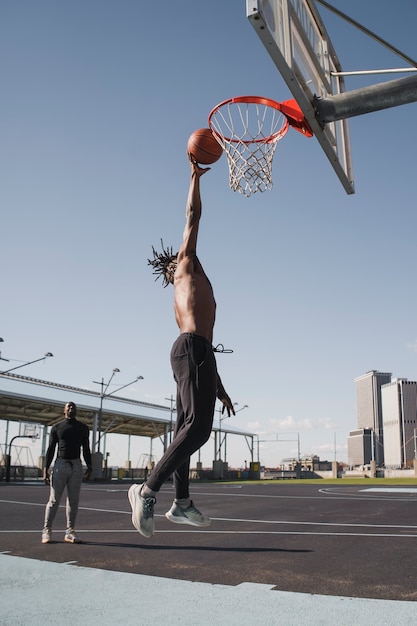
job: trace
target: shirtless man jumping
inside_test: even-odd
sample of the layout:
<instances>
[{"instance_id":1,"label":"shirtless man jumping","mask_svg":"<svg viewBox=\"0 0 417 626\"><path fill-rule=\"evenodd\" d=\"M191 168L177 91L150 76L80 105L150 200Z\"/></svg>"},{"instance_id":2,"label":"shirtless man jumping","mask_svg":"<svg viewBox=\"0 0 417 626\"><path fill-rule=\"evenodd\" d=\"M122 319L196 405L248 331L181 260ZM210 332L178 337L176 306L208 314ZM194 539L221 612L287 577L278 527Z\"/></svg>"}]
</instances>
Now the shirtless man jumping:
<instances>
[{"instance_id":1,"label":"shirtless man jumping","mask_svg":"<svg viewBox=\"0 0 417 626\"><path fill-rule=\"evenodd\" d=\"M176 409L177 415L173 440L145 483L131 485L128 495L132 510L132 523L139 533L149 538L154 532L153 514L156 495L165 481L173 474L175 497L172 507L166 514L167 519L175 523L197 526L209 526L211 521L196 508L190 498L189 487L190 457L209 439L212 427L216 397L223 403L222 411L227 410L228 415L235 412L230 398L224 388L218 374L212 344L216 305L211 284L204 271L196 253L199 223L201 216L200 177L211 168L202 168L190 157L191 177L186 210L186 224L180 249L176 256L169 249L160 254L153 249L154 259L149 261L157 275L163 277L164 285L174 284L174 311L180 333L171 350L171 364L177 387Z\"/></svg>"}]
</instances>

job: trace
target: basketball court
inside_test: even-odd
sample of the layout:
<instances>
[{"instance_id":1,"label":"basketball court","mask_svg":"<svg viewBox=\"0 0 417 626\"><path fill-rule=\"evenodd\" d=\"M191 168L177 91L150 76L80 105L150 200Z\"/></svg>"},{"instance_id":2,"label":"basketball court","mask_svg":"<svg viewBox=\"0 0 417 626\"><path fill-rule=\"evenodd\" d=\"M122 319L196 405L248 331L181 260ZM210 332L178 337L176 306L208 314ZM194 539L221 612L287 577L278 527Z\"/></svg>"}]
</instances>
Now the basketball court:
<instances>
[{"instance_id":1,"label":"basketball court","mask_svg":"<svg viewBox=\"0 0 417 626\"><path fill-rule=\"evenodd\" d=\"M192 496L199 507L213 519L208 529L176 526L165 519L164 514L171 504L173 496L172 486L166 485L160 493L155 510L156 535L147 540L133 529L127 496L128 484L83 484L77 528L82 544L64 543L65 514L63 501L57 516L51 544L41 545L41 531L48 490L43 484L1 484L0 489L0 568L13 563L13 571L22 570L19 579L1 576L13 600L30 588L45 598L46 616L52 609L46 601L51 589L41 582L60 566L80 583L85 578L90 581L84 588L82 600L75 605L106 606L109 600L92 581L107 580L113 602L119 606L127 587L134 594L120 610L137 607L142 594L159 594L164 603L176 605L172 594L179 593L181 580L194 604L194 619L183 623L194 623L199 610L221 592L221 606L209 610L232 610L223 623L237 623L242 620L242 608L250 597L252 608L244 608L246 618L260 624L256 616L262 615L262 623L277 623L275 611L286 611L285 624L299 623L309 605L308 599L324 611L344 600L343 615L338 615L338 624L369 624L365 606L372 606L373 620L381 624L395 623L387 607L395 606L396 623L402 623L401 615L414 615L417 596L414 577L417 534L416 514L417 487L370 488L364 485L307 485L286 483L274 484L192 484ZM8 601L8 609L16 620L21 614L22 606ZM200 623L222 623L218 617ZM268 607L269 614L264 615L261 607ZM156 607L153 618L158 622L158 611ZM234 606L228 608L228 597ZM361 618L356 615L359 605ZM292 609L299 606L297 615Z\"/></svg>"}]
</instances>

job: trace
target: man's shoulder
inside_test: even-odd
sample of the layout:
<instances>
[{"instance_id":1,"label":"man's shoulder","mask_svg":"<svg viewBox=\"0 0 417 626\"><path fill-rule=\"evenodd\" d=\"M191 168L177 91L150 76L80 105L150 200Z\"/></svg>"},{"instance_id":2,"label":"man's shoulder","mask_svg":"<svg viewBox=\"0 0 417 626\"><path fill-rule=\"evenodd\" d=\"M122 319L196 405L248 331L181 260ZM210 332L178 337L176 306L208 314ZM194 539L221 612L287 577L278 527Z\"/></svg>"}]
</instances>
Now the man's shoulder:
<instances>
[{"instance_id":1,"label":"man's shoulder","mask_svg":"<svg viewBox=\"0 0 417 626\"><path fill-rule=\"evenodd\" d=\"M72 421L73 425L78 428L81 429L88 429L88 426L83 422L75 418Z\"/></svg>"},{"instance_id":2,"label":"man's shoulder","mask_svg":"<svg viewBox=\"0 0 417 626\"><path fill-rule=\"evenodd\" d=\"M188 247L183 244L182 244L177 254L177 265L183 263L187 263L197 258L197 252L195 247L191 248Z\"/></svg>"},{"instance_id":3,"label":"man's shoulder","mask_svg":"<svg viewBox=\"0 0 417 626\"><path fill-rule=\"evenodd\" d=\"M88 425L83 422L77 420L77 424L79 425L80 430L84 431L89 432L89 428Z\"/></svg>"}]
</instances>

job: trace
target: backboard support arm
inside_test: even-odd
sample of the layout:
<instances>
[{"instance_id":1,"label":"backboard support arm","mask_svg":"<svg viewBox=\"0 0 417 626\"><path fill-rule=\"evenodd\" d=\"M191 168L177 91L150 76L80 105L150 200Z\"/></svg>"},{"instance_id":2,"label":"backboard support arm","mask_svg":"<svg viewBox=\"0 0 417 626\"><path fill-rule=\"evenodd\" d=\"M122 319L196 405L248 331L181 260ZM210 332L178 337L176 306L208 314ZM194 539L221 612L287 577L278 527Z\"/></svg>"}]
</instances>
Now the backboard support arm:
<instances>
[{"instance_id":1,"label":"backboard support arm","mask_svg":"<svg viewBox=\"0 0 417 626\"><path fill-rule=\"evenodd\" d=\"M404 78L377 84L324 98L314 98L314 106L316 110L316 114L319 121L324 124L376 111L394 107L414 102L417 102L417 76L413 75Z\"/></svg>"}]
</instances>

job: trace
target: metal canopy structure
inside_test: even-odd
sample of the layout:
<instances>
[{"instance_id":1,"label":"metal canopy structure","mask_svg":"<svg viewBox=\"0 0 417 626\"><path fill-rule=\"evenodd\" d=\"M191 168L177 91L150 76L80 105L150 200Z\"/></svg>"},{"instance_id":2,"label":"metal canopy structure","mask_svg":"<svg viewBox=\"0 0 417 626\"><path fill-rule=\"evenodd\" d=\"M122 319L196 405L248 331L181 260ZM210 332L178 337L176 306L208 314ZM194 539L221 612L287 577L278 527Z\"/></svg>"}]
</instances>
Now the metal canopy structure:
<instances>
[{"instance_id":1,"label":"metal canopy structure","mask_svg":"<svg viewBox=\"0 0 417 626\"><path fill-rule=\"evenodd\" d=\"M61 401L3 391L0 391L0 419L14 421L39 424L43 426L50 427L64 418L63 413L64 403ZM103 432L130 435L134 435L153 438L162 436L170 423L170 419L135 415L111 409L102 409L102 424ZM97 406L87 406L77 401L77 418L84 423L92 430L94 426L94 421L98 411Z\"/></svg>"},{"instance_id":2,"label":"metal canopy structure","mask_svg":"<svg viewBox=\"0 0 417 626\"><path fill-rule=\"evenodd\" d=\"M99 392L95 391L14 374L0 373L0 378L11 384L13 390L6 390L2 384L0 388L0 419L5 420L39 424L46 427L50 427L63 419L65 402L74 401L77 406L77 418L88 425L93 432L96 430L96 418L98 414L101 396ZM148 403L117 396L105 396L105 400L113 407L103 406L101 410L102 418L101 433L112 433L156 438L164 434L170 426L171 418L143 415L136 413L139 406L142 412L144 408L161 413L170 412L170 407ZM51 397L23 393L29 385L35 387L38 392L40 387L49 388ZM126 410L122 409L125 404Z\"/></svg>"},{"instance_id":3,"label":"metal canopy structure","mask_svg":"<svg viewBox=\"0 0 417 626\"><path fill-rule=\"evenodd\" d=\"M0 420L38 424L46 428L51 427L64 418L64 404L71 400L77 404L77 418L88 426L93 433L93 439L97 432L97 417L99 409L100 393L90 390L14 374L0 373ZM102 407L102 434L117 434L161 439L167 445L167 435L173 428L175 420L175 411L168 406L154 404L116 396L105 396L106 403L111 404L112 408ZM222 418L218 424L213 423L212 432L219 433L242 436L247 440L251 440L250 448L253 455L253 440L256 434L248 431L225 425ZM29 386L50 388L54 397L47 397L22 392ZM167 418L160 415L151 416L136 413L138 408L168 414ZM7 378L18 391L6 390L2 384ZM126 411L120 407L126 405ZM89 403L86 397L90 397Z\"/></svg>"}]
</instances>

